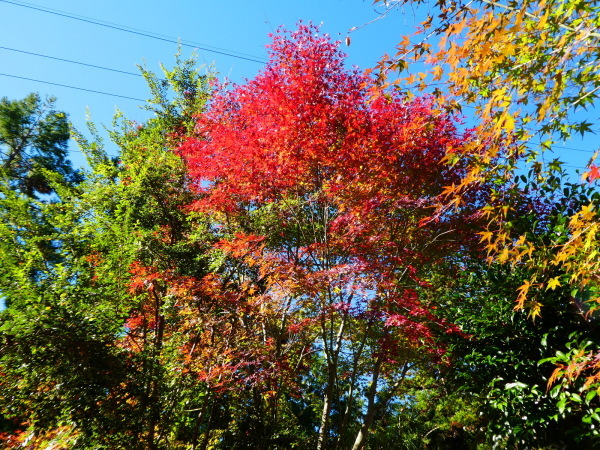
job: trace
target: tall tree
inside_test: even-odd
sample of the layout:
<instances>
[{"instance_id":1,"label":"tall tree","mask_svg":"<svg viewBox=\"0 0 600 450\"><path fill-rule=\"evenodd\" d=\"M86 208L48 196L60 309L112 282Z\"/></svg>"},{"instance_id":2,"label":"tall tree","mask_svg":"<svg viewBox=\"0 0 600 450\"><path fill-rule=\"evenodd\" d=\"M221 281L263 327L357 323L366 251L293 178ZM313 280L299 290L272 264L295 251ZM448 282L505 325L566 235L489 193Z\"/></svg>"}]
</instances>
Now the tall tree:
<instances>
[{"instance_id":1,"label":"tall tree","mask_svg":"<svg viewBox=\"0 0 600 450\"><path fill-rule=\"evenodd\" d=\"M518 308L526 308L534 318L542 313L547 293L559 287L569 286L574 303L585 302L598 303L600 296L599 276L600 262L597 251L599 226L596 201L581 204L553 239L537 245L524 235L515 240L510 231L514 224L506 218L513 217L520 193L519 170L528 162L534 174L533 185L553 189L553 181L562 176L563 168L558 160L545 161L538 155L555 148L556 141L568 139L575 134L587 135L594 130L585 109L597 109L600 87L599 41L600 5L596 0L561 0L513 2L506 3L484 0L461 2L440 0L418 31L400 42L395 56L381 61L382 81L394 83L408 82L410 86L436 93L443 104L459 108L471 107L480 121L477 134L489 145L468 150L474 164L462 182L448 188L448 205L460 203L462 195L477 186L482 179L503 181L512 180L513 189L498 189L493 194L493 200L484 211L490 222L481 235L489 250L491 260L536 268L514 294ZM583 355L571 367L572 380L579 376L588 377L588 386L595 386L600 379L600 373L594 368L598 347L577 346ZM582 183L595 182L599 174L597 165L591 162ZM413 69L415 62L431 63L429 74ZM377 1L392 8L410 2L402 1ZM396 81L391 77L396 69L409 70ZM562 269L551 277L549 267ZM457 159L455 155L448 155L450 164Z\"/></svg>"},{"instance_id":2,"label":"tall tree","mask_svg":"<svg viewBox=\"0 0 600 450\"><path fill-rule=\"evenodd\" d=\"M412 376L419 364L432 363L444 353L434 337L438 331L451 332L457 329L434 316L420 299L419 291L427 287L425 279L441 260L451 261L455 251L474 242L466 231L475 219L470 214L486 195L483 188L462 207L435 221L425 220L439 202L444 187L464 177L464 165L446 166L443 157L450 152L460 153L470 141L470 134L458 132L455 117L434 109L432 100L425 98L412 100L377 88L372 77L343 68L344 54L326 37L321 37L313 26L301 26L297 32L275 34L269 63L262 73L244 85L221 89L196 125L200 138L188 141L180 148L188 163L191 182L200 197L193 209L210 215L223 236L218 248L228 256L216 286L246 293L235 298L241 315L250 314L239 326L232 323L233 330L245 329L270 349L266 361L263 354L247 353L246 363L237 359L229 367L243 374L245 366L264 372L267 367L280 368L266 385L254 384L266 397L263 405L275 420L285 398L289 367L306 367L304 378L318 384L318 433L313 444L318 448L363 448L372 425L387 403L401 396L403 381Z\"/></svg>"},{"instance_id":3,"label":"tall tree","mask_svg":"<svg viewBox=\"0 0 600 450\"><path fill-rule=\"evenodd\" d=\"M38 449L50 445L62 448L174 448L169 444L189 437L194 424L188 404L205 392L188 377L180 377L177 335L168 336L164 330L176 307L161 295L161 287L146 295L131 288L133 261L156 266L158 270L189 274L202 270L200 243L185 241L193 223L184 213L183 207L193 200L186 186L183 162L170 150L178 141L174 124L187 124L207 99L209 78L201 74L192 61L179 60L176 68L158 76L143 68L153 94L148 105L157 113L144 124L137 124L118 116L110 137L120 151L119 158L109 158L91 123L92 140L76 133L76 137L90 164L83 181L77 186L61 183L60 177L51 180L56 197L49 201L39 200L7 187L0 201L5 214L0 225L0 250L4 264L0 270L0 290L8 300L8 308L0 313L0 411L10 432L2 436L2 445L17 448L25 442ZM50 262L39 248L50 244L59 259ZM51 231L42 236L36 235L39 225L31 216L49 225ZM142 326L134 327L135 320L147 314L148 321Z\"/></svg>"},{"instance_id":4,"label":"tall tree","mask_svg":"<svg viewBox=\"0 0 600 450\"><path fill-rule=\"evenodd\" d=\"M65 113L54 110L55 98L49 98L43 102L38 94L33 93L21 100L10 100L4 96L0 101L0 162L3 176L11 188L30 196L51 193L51 189L48 172L60 175L67 182L76 182L79 178L78 173L74 171L68 158L69 123Z\"/></svg>"}]
</instances>

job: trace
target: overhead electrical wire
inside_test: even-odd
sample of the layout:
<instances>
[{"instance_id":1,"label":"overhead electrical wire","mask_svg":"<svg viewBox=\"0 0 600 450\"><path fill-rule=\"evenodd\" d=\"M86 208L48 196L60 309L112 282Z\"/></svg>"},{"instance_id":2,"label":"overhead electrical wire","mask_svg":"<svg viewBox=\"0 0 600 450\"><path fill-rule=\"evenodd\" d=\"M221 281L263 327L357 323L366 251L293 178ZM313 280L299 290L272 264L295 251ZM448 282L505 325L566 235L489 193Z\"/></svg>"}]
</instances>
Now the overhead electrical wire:
<instances>
[{"instance_id":1,"label":"overhead electrical wire","mask_svg":"<svg viewBox=\"0 0 600 450\"><path fill-rule=\"evenodd\" d=\"M14 78L30 81L52 85L83 91L104 95L137 101L141 102L145 102L147 100L127 96L100 91L84 88L68 85L52 82L36 79L20 76L3 73L0 73L0 76L4 76Z\"/></svg>"},{"instance_id":2,"label":"overhead electrical wire","mask_svg":"<svg viewBox=\"0 0 600 450\"><path fill-rule=\"evenodd\" d=\"M165 42L174 43L180 45L218 54L261 64L266 64L267 60L259 59L258 57L246 56L242 53L216 48L211 48L205 45L184 42L176 39L154 34L150 32L131 29L116 24L104 23L96 19L80 17L63 11L49 9L30 4L8 0L0 0L2 2L47 13L88 23L137 35Z\"/></svg>"},{"instance_id":3,"label":"overhead electrical wire","mask_svg":"<svg viewBox=\"0 0 600 450\"><path fill-rule=\"evenodd\" d=\"M41 57L55 60L65 62L76 64L93 68L105 70L134 76L143 77L140 73L131 72L127 71L100 66L67 59L46 55L12 48L1 46L0 45L0 49L5 50Z\"/></svg>"},{"instance_id":4,"label":"overhead electrical wire","mask_svg":"<svg viewBox=\"0 0 600 450\"><path fill-rule=\"evenodd\" d=\"M572 147L562 146L557 146L556 149L561 149L570 150L588 153L594 153L597 151L592 150L576 148Z\"/></svg>"},{"instance_id":5,"label":"overhead electrical wire","mask_svg":"<svg viewBox=\"0 0 600 450\"><path fill-rule=\"evenodd\" d=\"M568 146L556 145L554 145L550 148L553 150L569 150L587 153L588 153L592 154L596 152L594 150L577 148ZM531 142L531 144L539 145L543 145L542 144L541 142Z\"/></svg>"},{"instance_id":6,"label":"overhead electrical wire","mask_svg":"<svg viewBox=\"0 0 600 450\"><path fill-rule=\"evenodd\" d=\"M100 69L124 74L141 77L143 76L138 73L130 72L117 69L109 68L67 59L46 55L36 53L27 51L0 46L0 49L12 51L44 58L81 65L97 69ZM68 88L86 91L106 95L142 101L142 100L115 94L106 93L98 91L55 83L42 80L35 80L19 76L0 73L2 75L15 78L19 78L38 82L48 84L56 85ZM595 150L584 149L566 146L555 146L555 150L570 150L587 153L595 153ZM535 144L542 144L539 142L532 142Z\"/></svg>"}]
</instances>

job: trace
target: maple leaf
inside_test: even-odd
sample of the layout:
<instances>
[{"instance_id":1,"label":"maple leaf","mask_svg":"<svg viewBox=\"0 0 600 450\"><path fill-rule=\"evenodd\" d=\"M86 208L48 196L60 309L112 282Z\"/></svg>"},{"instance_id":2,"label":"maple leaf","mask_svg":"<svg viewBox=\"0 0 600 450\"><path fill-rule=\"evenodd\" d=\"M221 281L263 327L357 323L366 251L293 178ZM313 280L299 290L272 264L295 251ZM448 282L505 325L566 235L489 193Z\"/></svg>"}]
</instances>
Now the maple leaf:
<instances>
[{"instance_id":1,"label":"maple leaf","mask_svg":"<svg viewBox=\"0 0 600 450\"><path fill-rule=\"evenodd\" d=\"M556 288L561 286L560 281L560 276L558 276L553 278L548 281L546 289L548 289L555 290Z\"/></svg>"},{"instance_id":2,"label":"maple leaf","mask_svg":"<svg viewBox=\"0 0 600 450\"><path fill-rule=\"evenodd\" d=\"M587 173L587 178L590 183L594 181L599 178L600 178L600 168L596 165L592 165L591 164L590 169Z\"/></svg>"}]
</instances>

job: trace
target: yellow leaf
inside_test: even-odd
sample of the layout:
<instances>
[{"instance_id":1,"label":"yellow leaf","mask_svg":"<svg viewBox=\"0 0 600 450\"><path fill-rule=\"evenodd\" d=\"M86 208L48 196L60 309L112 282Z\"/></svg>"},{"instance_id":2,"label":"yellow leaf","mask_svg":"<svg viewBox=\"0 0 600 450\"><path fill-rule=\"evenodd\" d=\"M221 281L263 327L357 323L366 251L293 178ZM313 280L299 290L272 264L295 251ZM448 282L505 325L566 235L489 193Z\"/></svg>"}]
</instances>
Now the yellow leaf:
<instances>
[{"instance_id":1,"label":"yellow leaf","mask_svg":"<svg viewBox=\"0 0 600 450\"><path fill-rule=\"evenodd\" d=\"M561 285L559 280L559 276L558 276L549 280L548 284L547 285L546 290L550 289L554 291L557 286L560 287Z\"/></svg>"},{"instance_id":2,"label":"yellow leaf","mask_svg":"<svg viewBox=\"0 0 600 450\"><path fill-rule=\"evenodd\" d=\"M502 51L503 55L507 57L512 56L515 52L515 47L514 45L510 43L506 43L503 48Z\"/></svg>"},{"instance_id":3,"label":"yellow leaf","mask_svg":"<svg viewBox=\"0 0 600 450\"><path fill-rule=\"evenodd\" d=\"M529 280L525 280L523 284L517 290L519 293L517 300L517 305L515 306L515 310L518 310L523 308L525 303L526 298L529 290L531 286Z\"/></svg>"},{"instance_id":4,"label":"yellow leaf","mask_svg":"<svg viewBox=\"0 0 600 450\"><path fill-rule=\"evenodd\" d=\"M433 68L431 72L432 72L433 76L433 80L440 80L443 72L443 70L441 66L437 66Z\"/></svg>"},{"instance_id":5,"label":"yellow leaf","mask_svg":"<svg viewBox=\"0 0 600 450\"><path fill-rule=\"evenodd\" d=\"M525 235L521 235L517 241L514 243L515 247L519 247L523 245L525 243L525 239L526 239Z\"/></svg>"},{"instance_id":6,"label":"yellow leaf","mask_svg":"<svg viewBox=\"0 0 600 450\"><path fill-rule=\"evenodd\" d=\"M509 250L506 248L504 248L498 256L498 258L497 258L500 263L503 263L507 261L509 257Z\"/></svg>"},{"instance_id":7,"label":"yellow leaf","mask_svg":"<svg viewBox=\"0 0 600 450\"><path fill-rule=\"evenodd\" d=\"M405 35L397 47L401 49L397 55L397 56L404 51L404 49L408 47L411 43L410 40L410 36Z\"/></svg>"},{"instance_id":8,"label":"yellow leaf","mask_svg":"<svg viewBox=\"0 0 600 450\"><path fill-rule=\"evenodd\" d=\"M450 185L444 186L441 194L443 196L447 196L455 193L457 190L456 186L454 184Z\"/></svg>"},{"instance_id":9,"label":"yellow leaf","mask_svg":"<svg viewBox=\"0 0 600 450\"><path fill-rule=\"evenodd\" d=\"M568 256L565 252L559 252L556 256L553 262L554 265L558 265L562 262L566 261Z\"/></svg>"},{"instance_id":10,"label":"yellow leaf","mask_svg":"<svg viewBox=\"0 0 600 450\"><path fill-rule=\"evenodd\" d=\"M503 126L504 130L508 132L512 132L515 128L515 123L513 118L512 115L507 112L503 115L504 117Z\"/></svg>"},{"instance_id":11,"label":"yellow leaf","mask_svg":"<svg viewBox=\"0 0 600 450\"><path fill-rule=\"evenodd\" d=\"M536 317L541 317L541 308L542 304L534 301L529 304L530 309L529 315L534 321Z\"/></svg>"},{"instance_id":12,"label":"yellow leaf","mask_svg":"<svg viewBox=\"0 0 600 450\"><path fill-rule=\"evenodd\" d=\"M591 202L589 205L584 206L581 210L579 214L583 220L588 221L592 219L595 215L596 214L592 210L594 206Z\"/></svg>"},{"instance_id":13,"label":"yellow leaf","mask_svg":"<svg viewBox=\"0 0 600 450\"><path fill-rule=\"evenodd\" d=\"M442 36L440 39L439 43L439 47L440 49L444 49L446 45L447 40L446 36Z\"/></svg>"},{"instance_id":14,"label":"yellow leaf","mask_svg":"<svg viewBox=\"0 0 600 450\"><path fill-rule=\"evenodd\" d=\"M493 235L493 233L489 231L485 231L483 232L476 233L482 236L481 237L480 242L482 242L486 241L490 242Z\"/></svg>"},{"instance_id":15,"label":"yellow leaf","mask_svg":"<svg viewBox=\"0 0 600 450\"><path fill-rule=\"evenodd\" d=\"M536 27L540 30L542 30L545 26L549 17L550 11L550 9L547 9L546 13L541 17L538 23L538 27Z\"/></svg>"},{"instance_id":16,"label":"yellow leaf","mask_svg":"<svg viewBox=\"0 0 600 450\"><path fill-rule=\"evenodd\" d=\"M466 20L461 20L463 21L451 25L448 31L448 34L460 34L466 26Z\"/></svg>"}]
</instances>

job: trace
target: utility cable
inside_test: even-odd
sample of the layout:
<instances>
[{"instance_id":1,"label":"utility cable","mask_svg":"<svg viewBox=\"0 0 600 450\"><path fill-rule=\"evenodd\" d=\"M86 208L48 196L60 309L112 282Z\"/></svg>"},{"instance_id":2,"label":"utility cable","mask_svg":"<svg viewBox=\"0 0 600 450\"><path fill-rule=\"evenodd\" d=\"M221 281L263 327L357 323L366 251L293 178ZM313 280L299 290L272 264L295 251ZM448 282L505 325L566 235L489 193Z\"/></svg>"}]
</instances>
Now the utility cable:
<instances>
[{"instance_id":1,"label":"utility cable","mask_svg":"<svg viewBox=\"0 0 600 450\"><path fill-rule=\"evenodd\" d=\"M556 146L555 149L560 150L564 149L565 150L570 150L575 151L588 153L592 154L596 152L597 151L577 148L564 146Z\"/></svg>"},{"instance_id":2,"label":"utility cable","mask_svg":"<svg viewBox=\"0 0 600 450\"><path fill-rule=\"evenodd\" d=\"M176 40L176 39L158 36L145 31L137 31L125 28L123 26L113 25L107 23L103 23L94 19L82 18L65 12L55 11L32 5L8 0L0 0L2 2L11 4L55 15L96 25L129 33L162 41L176 44L218 54L261 64L266 64L266 61L253 57L249 57L235 54L230 51L211 49L206 46L196 45Z\"/></svg>"},{"instance_id":3,"label":"utility cable","mask_svg":"<svg viewBox=\"0 0 600 450\"><path fill-rule=\"evenodd\" d=\"M7 50L40 57L51 59L59 61L71 63L94 68L99 69L120 73L129 75L141 77L142 75L138 73L131 72L100 66L81 62L62 58L41 54L27 51L0 46L0 49Z\"/></svg>"},{"instance_id":4,"label":"utility cable","mask_svg":"<svg viewBox=\"0 0 600 450\"><path fill-rule=\"evenodd\" d=\"M596 152L593 150L578 148L568 146L556 145L552 144L551 147L552 150L569 150L587 153L588 153L592 154ZM533 142L532 140L531 144L540 145L544 145L540 142Z\"/></svg>"},{"instance_id":5,"label":"utility cable","mask_svg":"<svg viewBox=\"0 0 600 450\"><path fill-rule=\"evenodd\" d=\"M74 86L62 84L41 80L24 77L10 74L0 73L1 76L3 76L15 78L30 81L41 83L73 89L83 91L104 95L137 101L141 102L145 102L146 100L122 95L93 90Z\"/></svg>"}]
</instances>

